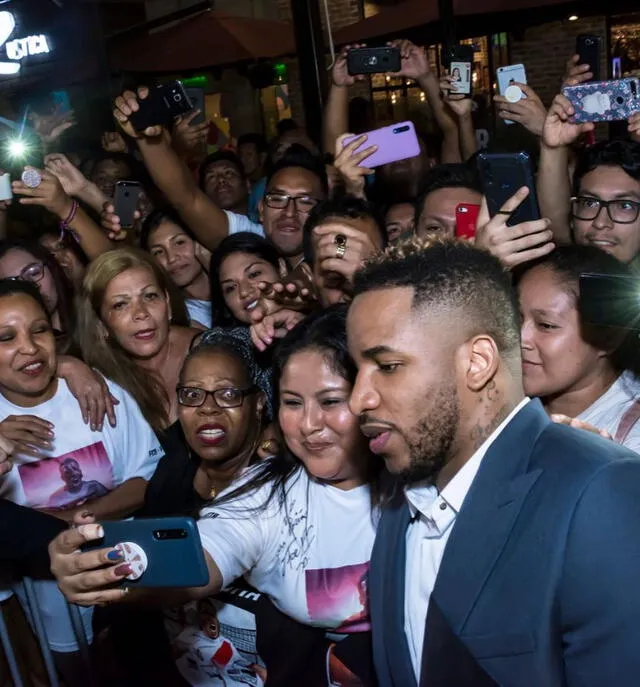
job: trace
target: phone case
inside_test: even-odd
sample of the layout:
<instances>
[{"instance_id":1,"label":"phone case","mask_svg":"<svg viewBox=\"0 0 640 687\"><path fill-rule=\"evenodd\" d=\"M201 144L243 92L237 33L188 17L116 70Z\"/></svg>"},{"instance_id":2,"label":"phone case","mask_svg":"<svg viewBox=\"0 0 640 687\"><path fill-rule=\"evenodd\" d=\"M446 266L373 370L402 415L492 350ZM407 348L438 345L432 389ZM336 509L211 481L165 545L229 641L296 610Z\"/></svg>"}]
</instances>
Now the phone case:
<instances>
[{"instance_id":1,"label":"phone case","mask_svg":"<svg viewBox=\"0 0 640 687\"><path fill-rule=\"evenodd\" d=\"M356 152L363 150L374 145L379 149L369 157L362 161L361 166L369 168L373 168L420 155L420 145L412 122L407 121L378 129L366 133L367 139L362 145L357 148ZM360 136L358 135L347 138L344 143L345 146Z\"/></svg>"},{"instance_id":2,"label":"phone case","mask_svg":"<svg viewBox=\"0 0 640 687\"><path fill-rule=\"evenodd\" d=\"M498 68L497 73L498 88L500 95L504 96L506 90L511 84L516 83L527 84L526 70L523 64L517 64ZM504 120L505 124L509 125L514 124L513 120ZM523 92L522 97L526 99L526 95Z\"/></svg>"},{"instance_id":3,"label":"phone case","mask_svg":"<svg viewBox=\"0 0 640 687\"><path fill-rule=\"evenodd\" d=\"M479 153L478 158L478 167L489 212L491 217L495 216L508 199L512 197L518 189L526 185L529 189L529 195L517 209L508 219L507 225L514 226L523 222L541 219L537 201L534 178L529 155L523 151L519 153Z\"/></svg>"},{"instance_id":4,"label":"phone case","mask_svg":"<svg viewBox=\"0 0 640 687\"><path fill-rule=\"evenodd\" d=\"M471 204L459 204L456 209L456 227L455 236L459 238L465 238L469 239L475 237L476 233L477 220L480 212L480 206Z\"/></svg>"},{"instance_id":5,"label":"phone case","mask_svg":"<svg viewBox=\"0 0 640 687\"><path fill-rule=\"evenodd\" d=\"M452 83L453 88L451 93L459 94L470 95L471 91L471 63L469 62L452 61L450 67L450 74L454 80Z\"/></svg>"},{"instance_id":6,"label":"phone case","mask_svg":"<svg viewBox=\"0 0 640 687\"><path fill-rule=\"evenodd\" d=\"M365 47L363 48L356 48L348 51L347 56L347 68L350 75L399 72L401 68L401 57L399 49L395 47Z\"/></svg>"},{"instance_id":7,"label":"phone case","mask_svg":"<svg viewBox=\"0 0 640 687\"><path fill-rule=\"evenodd\" d=\"M570 101L575 109L575 113L572 119L576 123L625 120L640 109L640 81L636 78L626 78L618 80L593 82L563 88L563 93Z\"/></svg>"},{"instance_id":8,"label":"phone case","mask_svg":"<svg viewBox=\"0 0 640 687\"><path fill-rule=\"evenodd\" d=\"M134 222L134 216L138 203L138 199L142 189L140 183L133 181L117 181L114 197L114 203L115 213L119 218L122 227L131 227Z\"/></svg>"},{"instance_id":9,"label":"phone case","mask_svg":"<svg viewBox=\"0 0 640 687\"><path fill-rule=\"evenodd\" d=\"M132 520L101 523L104 529L104 538L83 547L85 551L110 547L127 542L135 544L143 550L147 560L147 567L137 580L124 579L120 586L131 587L197 587L207 585L209 577L199 534L194 519L185 517L168 517L166 518L141 518ZM178 536L174 538L162 538L159 534L164 532L175 532Z\"/></svg>"},{"instance_id":10,"label":"phone case","mask_svg":"<svg viewBox=\"0 0 640 687\"><path fill-rule=\"evenodd\" d=\"M576 40L576 52L580 57L579 64L588 64L593 75L592 81L600 81L600 55L602 40L601 36L589 35L579 35Z\"/></svg>"},{"instance_id":11,"label":"phone case","mask_svg":"<svg viewBox=\"0 0 640 687\"><path fill-rule=\"evenodd\" d=\"M139 101L140 108L138 112L132 113L129 119L136 130L140 131L153 126L166 126L177 117L193 110L193 107L182 84L178 81L174 81L150 90L148 97Z\"/></svg>"},{"instance_id":12,"label":"phone case","mask_svg":"<svg viewBox=\"0 0 640 687\"><path fill-rule=\"evenodd\" d=\"M442 62L446 69L450 70L453 62L466 62L470 64L473 63L474 55L474 46L467 44L452 45L448 50L443 50L442 55Z\"/></svg>"}]
</instances>

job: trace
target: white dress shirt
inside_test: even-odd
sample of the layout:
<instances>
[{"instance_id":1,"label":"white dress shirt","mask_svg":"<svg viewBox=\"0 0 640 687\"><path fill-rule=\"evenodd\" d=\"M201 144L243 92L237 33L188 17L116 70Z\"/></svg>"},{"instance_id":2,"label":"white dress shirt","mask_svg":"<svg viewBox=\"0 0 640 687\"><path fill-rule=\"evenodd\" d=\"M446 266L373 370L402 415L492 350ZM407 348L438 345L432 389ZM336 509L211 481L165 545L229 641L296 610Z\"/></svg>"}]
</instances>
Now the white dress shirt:
<instances>
[{"instance_id":1,"label":"white dress shirt","mask_svg":"<svg viewBox=\"0 0 640 687\"><path fill-rule=\"evenodd\" d=\"M525 398L518 405L471 457L440 493L435 486L423 482L404 489L413 521L408 527L406 537L406 550L404 627L416 679L420 680L426 617L431 594L434 588L445 549L459 512L487 451L503 430L530 399Z\"/></svg>"}]
</instances>

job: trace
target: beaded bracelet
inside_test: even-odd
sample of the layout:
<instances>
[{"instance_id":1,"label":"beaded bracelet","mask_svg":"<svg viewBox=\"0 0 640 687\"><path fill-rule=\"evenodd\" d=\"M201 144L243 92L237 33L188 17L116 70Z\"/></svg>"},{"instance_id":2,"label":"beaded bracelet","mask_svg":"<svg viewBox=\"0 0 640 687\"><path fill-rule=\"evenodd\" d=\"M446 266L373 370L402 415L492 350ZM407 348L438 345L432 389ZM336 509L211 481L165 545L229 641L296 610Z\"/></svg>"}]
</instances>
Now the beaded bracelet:
<instances>
[{"instance_id":1,"label":"beaded bracelet","mask_svg":"<svg viewBox=\"0 0 640 687\"><path fill-rule=\"evenodd\" d=\"M62 240L66 233L70 233L77 242L78 239L76 233L70 228L70 224L75 219L79 206L78 202L74 199L72 202L72 206L69 214L66 219L61 221L59 225L61 233L60 234L60 239Z\"/></svg>"}]
</instances>

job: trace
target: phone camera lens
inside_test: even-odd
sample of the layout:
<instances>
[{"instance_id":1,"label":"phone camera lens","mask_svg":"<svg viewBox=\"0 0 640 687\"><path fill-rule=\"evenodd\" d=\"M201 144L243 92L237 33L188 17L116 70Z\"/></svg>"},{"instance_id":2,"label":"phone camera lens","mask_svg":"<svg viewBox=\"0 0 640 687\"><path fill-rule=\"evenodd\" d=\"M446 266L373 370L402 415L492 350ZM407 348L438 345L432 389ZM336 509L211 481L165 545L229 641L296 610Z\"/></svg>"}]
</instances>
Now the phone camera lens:
<instances>
[{"instance_id":1,"label":"phone camera lens","mask_svg":"<svg viewBox=\"0 0 640 687\"><path fill-rule=\"evenodd\" d=\"M620 105L622 105L624 102L624 98L621 96L617 96L616 99L616 103Z\"/></svg>"},{"instance_id":2,"label":"phone camera lens","mask_svg":"<svg viewBox=\"0 0 640 687\"><path fill-rule=\"evenodd\" d=\"M182 96L179 94L174 94L173 98L176 103L180 102L182 100Z\"/></svg>"}]
</instances>

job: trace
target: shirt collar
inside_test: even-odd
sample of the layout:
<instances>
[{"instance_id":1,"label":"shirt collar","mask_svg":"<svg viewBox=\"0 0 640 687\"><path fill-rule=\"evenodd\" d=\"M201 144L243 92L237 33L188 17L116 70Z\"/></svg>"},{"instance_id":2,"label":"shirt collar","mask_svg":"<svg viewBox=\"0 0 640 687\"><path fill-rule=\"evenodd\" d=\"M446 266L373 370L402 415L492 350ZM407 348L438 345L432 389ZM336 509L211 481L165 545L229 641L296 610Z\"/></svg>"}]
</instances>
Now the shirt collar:
<instances>
[{"instance_id":1,"label":"shirt collar","mask_svg":"<svg viewBox=\"0 0 640 687\"><path fill-rule=\"evenodd\" d=\"M427 482L420 482L405 488L405 494L412 519L420 515L434 524L436 529L442 531L442 526L447 528L460 510L480 467L482 461L491 446L510 422L531 399L525 397L502 422L477 450L439 494L435 486ZM442 508L443 502L448 507Z\"/></svg>"}]
</instances>

